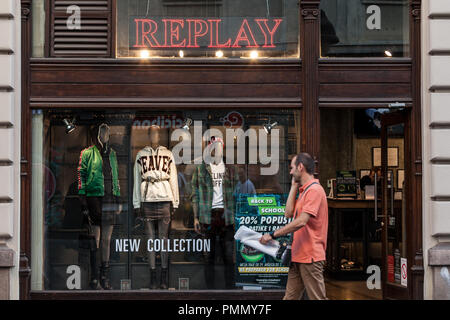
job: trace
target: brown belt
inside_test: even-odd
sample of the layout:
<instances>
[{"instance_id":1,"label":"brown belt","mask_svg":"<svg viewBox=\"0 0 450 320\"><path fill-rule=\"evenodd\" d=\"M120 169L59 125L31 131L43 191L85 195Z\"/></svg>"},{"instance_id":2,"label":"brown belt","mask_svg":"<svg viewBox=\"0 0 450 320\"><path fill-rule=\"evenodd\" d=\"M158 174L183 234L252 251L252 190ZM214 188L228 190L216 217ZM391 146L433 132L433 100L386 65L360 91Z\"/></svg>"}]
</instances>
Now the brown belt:
<instances>
[{"instance_id":1,"label":"brown belt","mask_svg":"<svg viewBox=\"0 0 450 320\"><path fill-rule=\"evenodd\" d=\"M153 183L163 181L168 181L169 179L170 178L160 179L151 178L149 175L147 178L142 180L142 182L146 182L145 190L144 195L144 201L147 197L147 195L149 183Z\"/></svg>"}]
</instances>

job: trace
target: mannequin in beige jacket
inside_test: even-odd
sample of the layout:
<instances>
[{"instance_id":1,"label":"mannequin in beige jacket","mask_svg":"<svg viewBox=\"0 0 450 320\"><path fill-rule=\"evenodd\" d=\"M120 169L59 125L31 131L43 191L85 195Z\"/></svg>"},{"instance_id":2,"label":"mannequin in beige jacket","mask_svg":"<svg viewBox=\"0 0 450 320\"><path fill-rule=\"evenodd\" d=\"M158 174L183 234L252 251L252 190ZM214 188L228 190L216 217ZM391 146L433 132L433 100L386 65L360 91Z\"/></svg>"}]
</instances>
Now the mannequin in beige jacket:
<instances>
[{"instance_id":1,"label":"mannequin in beige jacket","mask_svg":"<svg viewBox=\"0 0 450 320\"><path fill-rule=\"evenodd\" d=\"M136 213L143 218L145 224L145 231L148 239L160 239L167 242L173 210L178 207L179 201L179 196L177 170L172 152L165 147L160 145L160 126L151 126L149 130L150 145L139 151L136 158L134 169L133 207L139 212ZM168 256L167 252L161 252L161 275L159 287L162 289L168 289ZM148 255L150 270L150 288L155 289L158 287L156 283L156 253L149 250Z\"/></svg>"}]
</instances>

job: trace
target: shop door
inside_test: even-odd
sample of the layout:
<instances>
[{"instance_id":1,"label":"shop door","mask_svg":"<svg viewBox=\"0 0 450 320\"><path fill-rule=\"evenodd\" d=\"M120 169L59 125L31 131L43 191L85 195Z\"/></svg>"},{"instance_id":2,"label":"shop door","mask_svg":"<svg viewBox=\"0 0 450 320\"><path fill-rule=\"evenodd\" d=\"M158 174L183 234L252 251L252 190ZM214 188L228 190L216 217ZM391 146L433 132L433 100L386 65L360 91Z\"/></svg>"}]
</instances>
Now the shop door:
<instances>
[{"instance_id":1,"label":"shop door","mask_svg":"<svg viewBox=\"0 0 450 320\"><path fill-rule=\"evenodd\" d=\"M382 230L382 287L384 299L408 299L408 265L411 261L407 259L407 249L408 237L406 225L408 220L407 209L408 194L407 191L408 182L405 178L409 176L406 173L408 168L407 157L409 129L407 111L401 110L382 115L381 120L381 169L382 177L381 182L382 186L381 191L381 216L377 216L381 220Z\"/></svg>"}]
</instances>

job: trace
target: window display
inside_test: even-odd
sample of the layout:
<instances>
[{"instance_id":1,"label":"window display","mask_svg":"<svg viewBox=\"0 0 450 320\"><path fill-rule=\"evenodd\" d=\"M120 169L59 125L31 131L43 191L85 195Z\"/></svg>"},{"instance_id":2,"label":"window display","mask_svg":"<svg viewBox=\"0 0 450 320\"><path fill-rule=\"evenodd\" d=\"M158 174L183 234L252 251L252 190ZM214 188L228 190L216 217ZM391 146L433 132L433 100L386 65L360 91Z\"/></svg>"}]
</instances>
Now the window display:
<instances>
[{"instance_id":1,"label":"window display","mask_svg":"<svg viewBox=\"0 0 450 320\"><path fill-rule=\"evenodd\" d=\"M244 225L256 231L263 231L254 216L276 226L283 225L282 218L286 197L290 184L288 164L292 155L299 152L300 112L294 109L260 110L241 109L164 111L122 110L89 110L71 109L60 111L50 110L33 110L33 140L32 235L33 240L32 257L35 269L32 278L32 290L66 290L237 289L252 285L263 288L282 287L286 272L285 268L277 268L278 262L253 249L246 251L235 238L235 233L239 227ZM245 270L245 281L236 280L237 276L242 278L241 270ZM270 198L274 203L261 203ZM258 256L258 261L249 258Z\"/></svg>"}]
</instances>

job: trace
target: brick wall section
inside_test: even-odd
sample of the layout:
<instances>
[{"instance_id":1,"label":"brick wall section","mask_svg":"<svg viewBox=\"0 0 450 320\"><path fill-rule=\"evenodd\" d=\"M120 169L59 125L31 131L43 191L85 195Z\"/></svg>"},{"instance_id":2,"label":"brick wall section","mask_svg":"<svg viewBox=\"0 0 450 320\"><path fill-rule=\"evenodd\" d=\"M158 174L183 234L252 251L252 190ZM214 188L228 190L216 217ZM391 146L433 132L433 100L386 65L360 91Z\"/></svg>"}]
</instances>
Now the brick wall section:
<instances>
[{"instance_id":1,"label":"brick wall section","mask_svg":"<svg viewBox=\"0 0 450 320\"><path fill-rule=\"evenodd\" d=\"M20 29L21 14L20 0L0 0L0 7L0 115L0 175L1 179L0 188L0 299L18 299L18 267L19 235L20 157Z\"/></svg>"}]
</instances>

